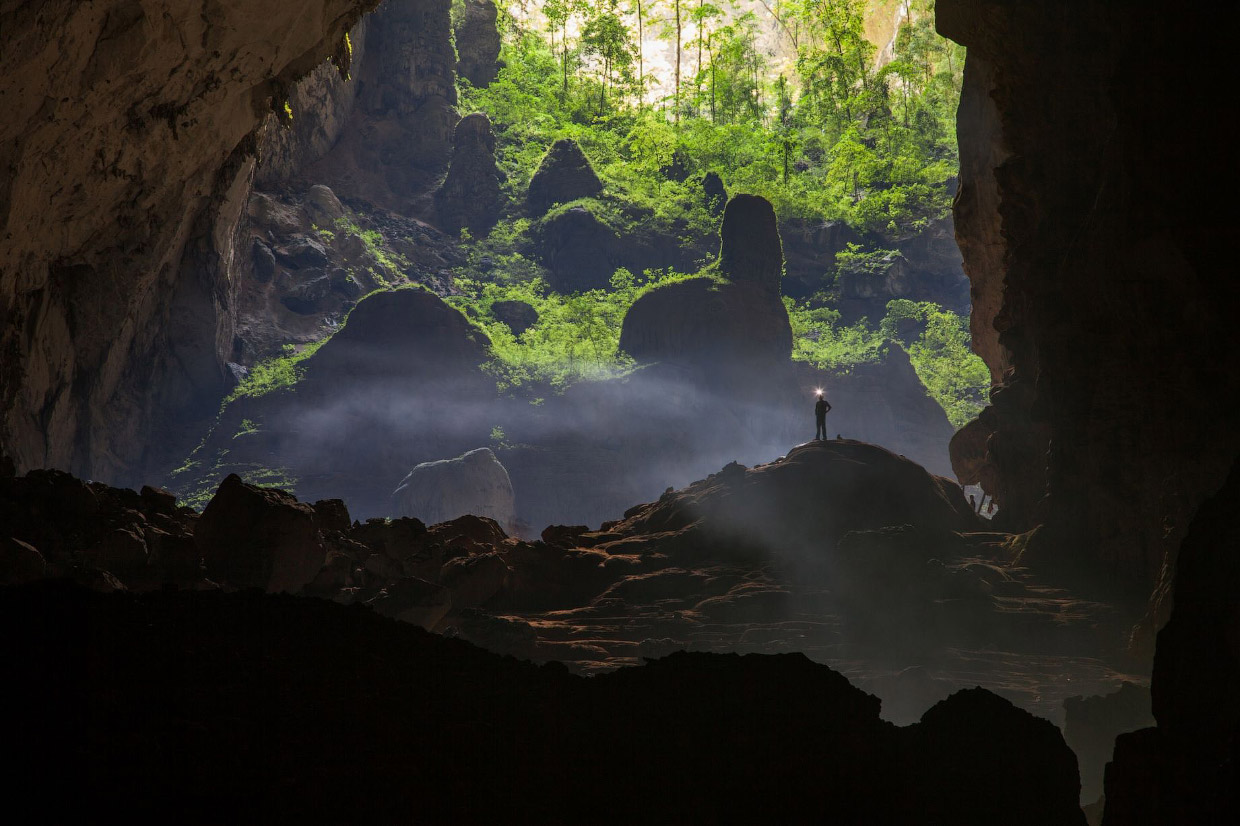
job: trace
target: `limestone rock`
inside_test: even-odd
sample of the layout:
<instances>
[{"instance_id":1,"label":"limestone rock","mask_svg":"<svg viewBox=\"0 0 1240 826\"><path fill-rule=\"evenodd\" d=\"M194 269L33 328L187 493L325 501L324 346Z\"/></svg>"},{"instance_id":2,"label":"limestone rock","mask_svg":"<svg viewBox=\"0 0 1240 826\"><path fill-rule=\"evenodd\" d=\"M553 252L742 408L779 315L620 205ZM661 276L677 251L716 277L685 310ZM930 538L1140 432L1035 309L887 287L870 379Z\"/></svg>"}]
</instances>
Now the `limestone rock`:
<instances>
[{"instance_id":1,"label":"limestone rock","mask_svg":"<svg viewBox=\"0 0 1240 826\"><path fill-rule=\"evenodd\" d=\"M428 523L441 523L467 514L492 518L502 526L510 526L515 519L514 496L508 473L490 449L485 447L473 450L453 459L423 463L412 469L393 493L393 507L396 514L416 517Z\"/></svg>"},{"instance_id":2,"label":"limestone rock","mask_svg":"<svg viewBox=\"0 0 1240 826\"><path fill-rule=\"evenodd\" d=\"M236 587L259 587L271 592L295 592L311 582L324 564L326 553L315 525L313 509L283 491L245 484L236 474L227 477L203 513L195 531L195 540L203 555L208 577Z\"/></svg>"},{"instance_id":3,"label":"limestone rock","mask_svg":"<svg viewBox=\"0 0 1240 826\"><path fill-rule=\"evenodd\" d=\"M491 310L496 319L508 326L514 335L518 336L537 323L539 317L537 312L533 306L525 302L516 300L495 301L491 306Z\"/></svg>"},{"instance_id":4,"label":"limestone rock","mask_svg":"<svg viewBox=\"0 0 1240 826\"><path fill-rule=\"evenodd\" d=\"M1064 739L1077 756L1081 780L1081 799L1083 803L1089 803L1099 799L1103 792L1104 769L1112 757L1117 737L1122 734L1155 725L1151 709L1151 698L1149 688L1125 681L1116 692L1101 696L1068 698L1064 703L1065 718Z\"/></svg>"},{"instance_id":5,"label":"limestone rock","mask_svg":"<svg viewBox=\"0 0 1240 826\"><path fill-rule=\"evenodd\" d=\"M537 216L543 215L552 205L594 195L601 191L602 185L588 160L576 142L567 137L555 142L541 162L529 185L527 200L532 213Z\"/></svg>"},{"instance_id":6,"label":"limestone rock","mask_svg":"<svg viewBox=\"0 0 1240 826\"><path fill-rule=\"evenodd\" d=\"M457 74L469 80L473 86L480 88L488 86L495 78L499 70L500 37L497 27L498 12L493 0L466 0L464 17L454 31L458 55Z\"/></svg>"},{"instance_id":7,"label":"limestone rock","mask_svg":"<svg viewBox=\"0 0 1240 826\"><path fill-rule=\"evenodd\" d=\"M595 217L593 213L583 207L574 207L542 222L538 227L537 238L539 257L549 270L548 283L555 291L565 294L608 288L611 277L617 267L617 250L621 243L615 232Z\"/></svg>"},{"instance_id":8,"label":"limestone rock","mask_svg":"<svg viewBox=\"0 0 1240 826\"><path fill-rule=\"evenodd\" d=\"M702 180L703 198L705 204L712 215L719 215L724 211L728 198L727 191L721 178L716 172L712 171L705 174Z\"/></svg>"},{"instance_id":9,"label":"limestone rock","mask_svg":"<svg viewBox=\"0 0 1240 826\"><path fill-rule=\"evenodd\" d=\"M720 270L725 277L736 283L754 283L764 290L778 294L783 265L783 251L774 209L766 199L755 195L742 194L731 197L725 208L721 231Z\"/></svg>"},{"instance_id":10,"label":"limestone rock","mask_svg":"<svg viewBox=\"0 0 1240 826\"><path fill-rule=\"evenodd\" d=\"M201 4L172 0L138 3L110 0L93 4L61 3L6 9L0 39L0 93L7 111L0 125L0 167L7 171L0 192L0 317L0 372L7 376L0 416L0 439L21 470L56 465L95 479L138 484L185 428L182 419L226 392L225 363L233 336L232 304L237 281L232 254L253 171L256 131L292 84L331 55L374 0L322 0L309 14L304 4L222 1L204 16Z\"/></svg>"},{"instance_id":11,"label":"limestone rock","mask_svg":"<svg viewBox=\"0 0 1240 826\"><path fill-rule=\"evenodd\" d=\"M384 588L381 594L371 599L368 604L379 614L430 630L435 628L452 607L452 594L448 589L430 582L412 576L400 579Z\"/></svg>"},{"instance_id":12,"label":"limestone rock","mask_svg":"<svg viewBox=\"0 0 1240 826\"><path fill-rule=\"evenodd\" d=\"M696 278L655 288L641 296L627 311L622 327L620 349L640 362L668 362L692 365L713 371L745 373L752 366L786 364L791 355L792 333L785 306L766 287L752 282L741 282L721 285L708 278Z\"/></svg>"},{"instance_id":13,"label":"limestone rock","mask_svg":"<svg viewBox=\"0 0 1240 826\"><path fill-rule=\"evenodd\" d=\"M443 229L456 234L464 226L477 235L485 234L495 223L500 214L500 174L494 158L495 143L489 120L485 114L473 113L460 120L454 132L452 157L447 176L434 196ZM489 0L485 4L494 9Z\"/></svg>"},{"instance_id":14,"label":"limestone rock","mask_svg":"<svg viewBox=\"0 0 1240 826\"><path fill-rule=\"evenodd\" d=\"M333 228L335 220L345 216L345 210L339 199L327 185L317 184L310 187L306 194L306 205L312 219L319 226L325 228Z\"/></svg>"},{"instance_id":15,"label":"limestone rock","mask_svg":"<svg viewBox=\"0 0 1240 826\"><path fill-rule=\"evenodd\" d=\"M473 556L459 557L446 563L440 573L440 583L451 591L453 606L459 608L473 608L483 605L501 591L508 582L511 571L501 556L495 553L490 553Z\"/></svg>"}]
</instances>

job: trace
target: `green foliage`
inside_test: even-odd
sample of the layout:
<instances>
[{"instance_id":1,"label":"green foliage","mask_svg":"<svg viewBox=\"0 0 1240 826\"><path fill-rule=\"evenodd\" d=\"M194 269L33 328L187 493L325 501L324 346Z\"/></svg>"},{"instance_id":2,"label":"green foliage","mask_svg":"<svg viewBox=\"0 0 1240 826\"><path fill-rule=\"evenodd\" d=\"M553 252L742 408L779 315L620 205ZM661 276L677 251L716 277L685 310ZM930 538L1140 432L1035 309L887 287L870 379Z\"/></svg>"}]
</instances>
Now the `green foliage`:
<instances>
[{"instance_id":1,"label":"green foliage","mask_svg":"<svg viewBox=\"0 0 1240 826\"><path fill-rule=\"evenodd\" d=\"M772 73L758 43L764 22L753 15L708 4L682 5L680 27L672 26L669 7L663 11L665 37L700 53L673 100L652 108L643 96L645 77L632 78L637 17L620 13L615 1L552 0L543 4L548 31L536 32L511 26L503 46L504 70L487 89L462 88L463 107L486 112L497 130L499 160L511 195L519 200L546 148L558 137L574 137L591 158L610 196L630 203L691 211L696 202L695 181L672 183L656 173L676 155L695 177L711 169L721 173L730 189L767 196L781 217L843 219L860 228L899 237L944 213L950 204L945 183L957 170L954 118L964 51L933 32L933 1L910 2L914 23L903 23L896 39L894 59L876 71L873 45L863 38L863 0L786 0L765 10L779 25L796 57L794 77ZM709 220L690 215L689 226L710 229ZM647 3L645 22L655 20Z\"/></svg>"},{"instance_id":2,"label":"green foliage","mask_svg":"<svg viewBox=\"0 0 1240 826\"><path fill-rule=\"evenodd\" d=\"M277 390L292 388L301 377L303 370L301 363L315 353L329 338L325 338L299 347L289 344L283 346L283 355L260 362L251 368L247 376L224 400L222 408L238 399L248 397L258 397Z\"/></svg>"},{"instance_id":3,"label":"green foliage","mask_svg":"<svg viewBox=\"0 0 1240 826\"><path fill-rule=\"evenodd\" d=\"M620 269L611 278L611 291L595 290L566 296L551 292L541 280L525 281L497 279L489 282L460 278L456 283L462 294L446 299L461 311L492 340L492 359L487 366L502 391L520 390L533 400L546 391L558 392L576 381L605 379L621 375L631 368L632 360L618 349L621 327L629 306L648 290L694 276L673 272L649 271L639 276ZM491 310L496 301L514 301L529 303L538 312L538 321L518 337Z\"/></svg>"},{"instance_id":4,"label":"green foliage","mask_svg":"<svg viewBox=\"0 0 1240 826\"><path fill-rule=\"evenodd\" d=\"M872 329L864 318L852 326L840 325L840 313L825 307L812 308L789 297L783 297L793 332L793 360L806 362L818 369L846 372L858 364L877 362L881 359L886 341L882 335Z\"/></svg>"},{"instance_id":5,"label":"green foliage","mask_svg":"<svg viewBox=\"0 0 1240 826\"><path fill-rule=\"evenodd\" d=\"M929 302L916 302L900 299L888 303L887 314L880 326L882 334L903 344L918 375L932 397L942 405L953 425L958 428L977 416L988 400L991 376L985 364L970 348L970 338L967 319Z\"/></svg>"}]
</instances>

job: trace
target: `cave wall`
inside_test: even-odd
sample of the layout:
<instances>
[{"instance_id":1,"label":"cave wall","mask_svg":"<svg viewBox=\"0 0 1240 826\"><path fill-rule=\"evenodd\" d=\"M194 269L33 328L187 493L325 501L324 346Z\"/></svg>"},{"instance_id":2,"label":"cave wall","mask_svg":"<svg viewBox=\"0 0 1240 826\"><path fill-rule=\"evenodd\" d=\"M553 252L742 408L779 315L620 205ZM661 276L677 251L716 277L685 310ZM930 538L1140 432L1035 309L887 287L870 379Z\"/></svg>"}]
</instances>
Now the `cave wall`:
<instances>
[{"instance_id":1,"label":"cave wall","mask_svg":"<svg viewBox=\"0 0 1240 826\"><path fill-rule=\"evenodd\" d=\"M232 0L213 3L208 14L188 0L116 0L84 4L64 0L34 4L5 4L0 17L0 212L0 449L12 455L19 470L43 466L65 467L90 478L135 482L146 457L167 439L161 428L181 411L218 400L224 384L222 355L231 346L230 291L227 265L253 172L257 130L284 101L292 84L339 50L346 32L377 3L367 0L314 0L257 4Z\"/></svg>"},{"instance_id":2,"label":"cave wall","mask_svg":"<svg viewBox=\"0 0 1240 826\"><path fill-rule=\"evenodd\" d=\"M974 294L974 344L1000 384L970 443L976 456L953 456L986 465L1014 528L1045 523L1034 557L1090 574L1137 603L1154 587L1167 594L1176 550L1199 502L1218 488L1240 445L1231 399L1236 396L1238 347L1232 320L1237 296L1230 211L1220 203L1237 185L1230 135L1219 120L1238 71L1222 38L1235 22L1236 8L1208 21L1172 2L1012 4L982 0L939 0L937 29L969 49L959 119L961 184L955 207L957 234ZM1170 603L1160 601L1156 616L1164 618Z\"/></svg>"}]
</instances>

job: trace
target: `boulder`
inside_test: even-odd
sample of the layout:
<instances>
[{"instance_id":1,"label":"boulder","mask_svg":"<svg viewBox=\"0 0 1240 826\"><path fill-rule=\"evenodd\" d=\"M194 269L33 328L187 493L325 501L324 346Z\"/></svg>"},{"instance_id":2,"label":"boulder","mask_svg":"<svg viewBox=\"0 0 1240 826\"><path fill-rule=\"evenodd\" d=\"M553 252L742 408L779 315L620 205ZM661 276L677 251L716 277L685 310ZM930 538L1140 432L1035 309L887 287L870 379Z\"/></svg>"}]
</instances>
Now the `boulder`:
<instances>
[{"instance_id":1,"label":"boulder","mask_svg":"<svg viewBox=\"0 0 1240 826\"><path fill-rule=\"evenodd\" d=\"M574 207L543 221L537 231L538 257L548 269L548 284L557 292L567 294L596 289L607 289L617 267L616 254L621 242L614 231L583 207Z\"/></svg>"},{"instance_id":2,"label":"boulder","mask_svg":"<svg viewBox=\"0 0 1240 826\"><path fill-rule=\"evenodd\" d=\"M208 577L235 587L259 587L271 592L296 592L312 581L324 564L326 553L315 524L314 510L283 491L246 484L235 474L230 474L222 483L200 518L195 530L194 538L204 558Z\"/></svg>"},{"instance_id":3,"label":"boulder","mask_svg":"<svg viewBox=\"0 0 1240 826\"><path fill-rule=\"evenodd\" d=\"M928 710L917 725L906 729L915 764L909 781L915 790L909 797L919 801L917 810L907 810L904 822L941 823L1002 823L1014 826L1049 824L1085 826L1085 818L1077 802L1079 786L1076 760L1054 724L1013 706L1010 702L980 687L957 692ZM967 801L968 817L963 821L958 819L962 801Z\"/></svg>"},{"instance_id":4,"label":"boulder","mask_svg":"<svg viewBox=\"0 0 1240 826\"><path fill-rule=\"evenodd\" d=\"M518 336L537 323L539 316L534 307L526 302L515 300L495 301L491 306L492 315L499 321L509 327L513 334Z\"/></svg>"},{"instance_id":5,"label":"boulder","mask_svg":"<svg viewBox=\"0 0 1240 826\"><path fill-rule=\"evenodd\" d=\"M413 577L404 577L386 586L380 593L367 602L372 609L385 616L432 630L452 608L452 594L448 589L425 580Z\"/></svg>"},{"instance_id":6,"label":"boulder","mask_svg":"<svg viewBox=\"0 0 1240 826\"><path fill-rule=\"evenodd\" d=\"M752 283L778 296L783 266L783 252L775 213L771 203L761 196L742 194L729 199L725 208L721 231L720 272L733 283Z\"/></svg>"},{"instance_id":7,"label":"boulder","mask_svg":"<svg viewBox=\"0 0 1240 826\"><path fill-rule=\"evenodd\" d=\"M576 142L571 139L566 138L556 141L543 159L530 182L526 198L533 215L542 216L552 205L595 195L602 190L602 184L590 163Z\"/></svg>"},{"instance_id":8,"label":"boulder","mask_svg":"<svg viewBox=\"0 0 1240 826\"><path fill-rule=\"evenodd\" d=\"M340 499L326 499L316 501L312 506L316 526L321 533L334 532L346 534L351 530L351 519L345 502Z\"/></svg>"},{"instance_id":9,"label":"boulder","mask_svg":"<svg viewBox=\"0 0 1240 826\"><path fill-rule=\"evenodd\" d=\"M457 608L471 608L481 606L498 594L506 585L512 572L500 555L495 552L475 556L459 557L445 563L440 574L440 584L451 590L453 606Z\"/></svg>"},{"instance_id":10,"label":"boulder","mask_svg":"<svg viewBox=\"0 0 1240 826\"><path fill-rule=\"evenodd\" d=\"M312 268L321 268L327 265L328 259L325 247L316 239L304 235L295 237L290 241L275 248L275 256L280 262L293 269Z\"/></svg>"},{"instance_id":11,"label":"boulder","mask_svg":"<svg viewBox=\"0 0 1240 826\"><path fill-rule=\"evenodd\" d=\"M710 213L717 216L724 211L728 198L726 188L720 176L716 172L712 171L705 174L702 179L703 201Z\"/></svg>"},{"instance_id":12,"label":"boulder","mask_svg":"<svg viewBox=\"0 0 1240 826\"><path fill-rule=\"evenodd\" d=\"M514 493L507 471L490 449L485 447L473 450L453 459L422 463L412 469L393 492L393 513L403 516L413 516L432 524L444 522L467 514L488 517L503 526L510 526L515 518Z\"/></svg>"},{"instance_id":13,"label":"boulder","mask_svg":"<svg viewBox=\"0 0 1240 826\"><path fill-rule=\"evenodd\" d=\"M273 197L255 189L250 195L247 205L249 215L254 225L279 235L287 235L300 232L305 222L305 216L298 207L285 204Z\"/></svg>"},{"instance_id":14,"label":"boulder","mask_svg":"<svg viewBox=\"0 0 1240 826\"><path fill-rule=\"evenodd\" d=\"M261 283L270 282L277 272L277 264L275 256L270 247L260 240L255 239L252 246L253 271L256 279Z\"/></svg>"},{"instance_id":15,"label":"boulder","mask_svg":"<svg viewBox=\"0 0 1240 826\"><path fill-rule=\"evenodd\" d=\"M280 303L289 310L299 315L312 315L318 313L322 308L324 302L333 291L332 277L315 270L317 275L293 285L280 299Z\"/></svg>"},{"instance_id":16,"label":"boulder","mask_svg":"<svg viewBox=\"0 0 1240 826\"><path fill-rule=\"evenodd\" d=\"M37 549L27 543L17 539L6 537L0 537L0 585L19 585L42 579L47 575L47 563Z\"/></svg>"},{"instance_id":17,"label":"boulder","mask_svg":"<svg viewBox=\"0 0 1240 826\"><path fill-rule=\"evenodd\" d=\"M345 210L339 199L330 187L322 184L317 184L310 187L305 196L305 201L307 209L313 222L320 227L330 228L336 220L345 216Z\"/></svg>"},{"instance_id":18,"label":"boulder","mask_svg":"<svg viewBox=\"0 0 1240 826\"><path fill-rule=\"evenodd\" d=\"M750 282L720 284L712 279L701 277L658 287L642 295L629 309L622 325L620 349L641 363L665 362L695 366L714 372L746 372L746 368L787 364L791 356L792 332L786 309L780 300L763 286Z\"/></svg>"},{"instance_id":19,"label":"boulder","mask_svg":"<svg viewBox=\"0 0 1240 826\"><path fill-rule=\"evenodd\" d=\"M458 59L457 74L465 78L475 87L487 87L495 78L499 69L500 37L497 27L498 12L493 0L466 0L464 14L454 31Z\"/></svg>"},{"instance_id":20,"label":"boulder","mask_svg":"<svg viewBox=\"0 0 1240 826\"><path fill-rule=\"evenodd\" d=\"M489 119L483 113L473 113L460 120L454 131L452 156L447 176L434 196L441 224L446 231L456 233L466 226L474 234L484 234L498 221L501 206L500 175L494 158L495 142ZM485 4L494 9L489 0Z\"/></svg>"}]
</instances>

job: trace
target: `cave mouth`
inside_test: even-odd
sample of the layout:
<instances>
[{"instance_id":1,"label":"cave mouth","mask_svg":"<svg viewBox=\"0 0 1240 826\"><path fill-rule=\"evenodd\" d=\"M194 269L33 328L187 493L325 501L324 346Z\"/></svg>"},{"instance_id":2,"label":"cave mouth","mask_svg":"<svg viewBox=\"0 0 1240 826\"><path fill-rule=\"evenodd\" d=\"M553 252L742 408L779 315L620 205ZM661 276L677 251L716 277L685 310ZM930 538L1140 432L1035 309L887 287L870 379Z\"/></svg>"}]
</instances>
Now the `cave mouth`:
<instances>
[{"instance_id":1,"label":"cave mouth","mask_svg":"<svg viewBox=\"0 0 1240 826\"><path fill-rule=\"evenodd\" d=\"M1183 49L1184 65L1139 89L1130 79L1155 38L1148 19L1087 4L1079 31L1031 11L946 1L938 24L970 47L969 59L935 34L929 3L902 3L884 30L848 2L804 48L834 47L841 61L763 52L764 38L796 40L783 20L700 14L676 36L672 86L665 25L648 41L608 4L533 21L485 1L368 3L328 0L321 25L304 25L281 8L251 25L281 44L261 60L231 41L239 28L169 13L193 55L182 67L162 66L154 17L92 8L70 21L21 9L5 20L33 44L25 86L1 135L2 300L0 486L5 584L66 577L93 591L148 593L103 600L47 585L48 599L89 607L118 628L145 611L327 611L351 605L493 650L594 675L678 652L804 653L881 698L886 719L926 733L947 695L975 684L1065 727L1080 762L1083 801L1096 799L1116 731L1149 724L1149 649L1170 608L1180 543L1194 537L1188 608L1170 634L1184 670L1214 689L1210 666L1234 654L1184 642L1235 610L1208 573L1229 486L1195 535L1189 526L1236 456L1226 403L1232 340L1219 316L1237 288L1213 239L1228 236L1191 190L1167 110L1208 111L1205 88L1180 76L1221 77L1210 50ZM1127 740L1125 772L1216 736L1170 691L1159 717L1190 722ZM45 34L63 23L96 47L83 66L58 63ZM644 672L660 679L736 661L688 658ZM816 388L831 400L826 439L808 441ZM1057 116L1051 100L1079 119L1082 133L1038 130ZM1192 134L1193 158L1225 157L1215 136ZM1162 315L1184 293L1200 324ZM1116 49L1090 49L1097 32L1118 32ZM259 597L248 588L322 598ZM538 671L556 691L561 670ZM1183 23L1162 34L1187 43ZM84 122L62 116L83 101ZM1004 505L992 522L987 493Z\"/></svg>"},{"instance_id":2,"label":"cave mouth","mask_svg":"<svg viewBox=\"0 0 1240 826\"><path fill-rule=\"evenodd\" d=\"M826 434L883 445L945 477L954 476L947 442L986 402L991 376L969 347L969 291L949 212L958 171L954 122L964 51L933 32L933 4L906 4L880 12L845 3L823 20L808 12L713 10L672 38L654 33L665 21L608 7L544 13L500 2L497 15L459 7L446 17L423 8L383 12L350 34L351 75L323 66L291 90L285 125L268 128L233 244L232 273L239 287L222 404L210 397L175 423L183 446L146 471L193 506L202 507L227 474L291 490L304 499L343 497L356 516L414 516L433 521L479 512L530 538L548 524L598 524L735 461L749 466L774 459L813 434L814 391L825 387L831 408ZM453 38L457 55L419 52L418 61L452 70L435 85L412 85L398 71L416 23ZM459 459L484 448L496 457L482 495L442 494L424 479L464 466ZM404 287L427 290L465 318L462 324L425 303L377 295ZM761 209L724 216L730 195L760 195L776 220ZM830 44L845 55L838 76L819 69ZM988 519L996 506L973 481L968 494ZM353 310L388 300L393 309ZM585 491L580 481L607 478Z\"/></svg>"}]
</instances>

